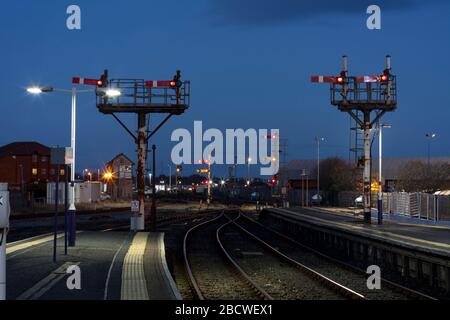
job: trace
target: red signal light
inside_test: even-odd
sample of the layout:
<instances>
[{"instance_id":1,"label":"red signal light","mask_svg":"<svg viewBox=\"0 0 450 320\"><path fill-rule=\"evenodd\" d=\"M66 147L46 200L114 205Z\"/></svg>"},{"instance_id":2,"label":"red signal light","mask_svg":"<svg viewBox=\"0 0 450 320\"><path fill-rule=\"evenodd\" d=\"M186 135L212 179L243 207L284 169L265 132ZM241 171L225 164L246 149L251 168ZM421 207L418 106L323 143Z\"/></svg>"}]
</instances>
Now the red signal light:
<instances>
[{"instance_id":1,"label":"red signal light","mask_svg":"<svg viewBox=\"0 0 450 320\"><path fill-rule=\"evenodd\" d=\"M381 76L381 81L387 81L388 80L388 76L385 74Z\"/></svg>"},{"instance_id":2,"label":"red signal light","mask_svg":"<svg viewBox=\"0 0 450 320\"><path fill-rule=\"evenodd\" d=\"M174 81L170 81L169 85L172 87L175 87L176 86L176 82Z\"/></svg>"},{"instance_id":3,"label":"red signal light","mask_svg":"<svg viewBox=\"0 0 450 320\"><path fill-rule=\"evenodd\" d=\"M101 87L103 85L103 81L101 80L97 80L97 86Z\"/></svg>"},{"instance_id":4,"label":"red signal light","mask_svg":"<svg viewBox=\"0 0 450 320\"><path fill-rule=\"evenodd\" d=\"M337 82L339 83L343 83L344 79L344 78L340 76L337 78Z\"/></svg>"}]
</instances>

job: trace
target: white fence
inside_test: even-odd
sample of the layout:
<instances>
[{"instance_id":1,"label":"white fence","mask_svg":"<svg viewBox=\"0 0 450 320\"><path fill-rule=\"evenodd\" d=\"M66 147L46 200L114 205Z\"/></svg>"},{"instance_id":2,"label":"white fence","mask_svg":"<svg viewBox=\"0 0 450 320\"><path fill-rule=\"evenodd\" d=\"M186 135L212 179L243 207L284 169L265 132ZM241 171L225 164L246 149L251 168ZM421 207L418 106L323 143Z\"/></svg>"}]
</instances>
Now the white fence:
<instances>
[{"instance_id":1,"label":"white fence","mask_svg":"<svg viewBox=\"0 0 450 320\"><path fill-rule=\"evenodd\" d=\"M450 221L450 196L446 195L438 195L422 193L391 192L393 193L383 193L383 211L385 214L400 215L435 221L443 220ZM339 195L339 206L353 206L358 193L350 192L341 192ZM371 200L373 208L377 208L377 201L378 197L377 193L372 193Z\"/></svg>"},{"instance_id":2,"label":"white fence","mask_svg":"<svg viewBox=\"0 0 450 320\"><path fill-rule=\"evenodd\" d=\"M387 193L383 194L383 209L385 213L402 215L435 221L444 220L450 220L450 196L445 196L422 193L393 192L395 193Z\"/></svg>"}]
</instances>

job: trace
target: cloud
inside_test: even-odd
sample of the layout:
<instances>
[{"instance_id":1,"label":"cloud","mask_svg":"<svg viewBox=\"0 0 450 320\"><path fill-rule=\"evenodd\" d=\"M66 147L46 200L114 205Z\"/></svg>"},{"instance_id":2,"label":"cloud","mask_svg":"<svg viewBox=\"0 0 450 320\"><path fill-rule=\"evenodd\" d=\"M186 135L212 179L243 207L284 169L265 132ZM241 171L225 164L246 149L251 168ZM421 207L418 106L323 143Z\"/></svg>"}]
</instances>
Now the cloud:
<instances>
[{"instance_id":1,"label":"cloud","mask_svg":"<svg viewBox=\"0 0 450 320\"><path fill-rule=\"evenodd\" d=\"M421 0L210 0L209 8L216 21L223 24L240 25L274 25L299 20L303 20L335 14L351 14L360 13L365 14L367 7L372 4L379 5L382 10L393 10L410 9L420 5ZM443 0L431 0L427 3L436 2L446 2Z\"/></svg>"}]
</instances>

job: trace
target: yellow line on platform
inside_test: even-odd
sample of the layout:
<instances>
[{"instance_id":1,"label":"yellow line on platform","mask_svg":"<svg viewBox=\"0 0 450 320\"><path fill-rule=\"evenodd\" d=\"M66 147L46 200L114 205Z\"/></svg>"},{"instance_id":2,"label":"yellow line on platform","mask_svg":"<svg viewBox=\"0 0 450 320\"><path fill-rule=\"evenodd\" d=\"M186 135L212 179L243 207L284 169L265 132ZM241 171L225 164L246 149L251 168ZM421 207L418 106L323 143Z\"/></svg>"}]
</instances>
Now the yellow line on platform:
<instances>
[{"instance_id":1,"label":"yellow line on platform","mask_svg":"<svg viewBox=\"0 0 450 320\"><path fill-rule=\"evenodd\" d=\"M144 264L143 259L149 233L140 232L136 234L123 262L121 294L121 300L149 300L149 298L146 281L144 270Z\"/></svg>"},{"instance_id":2,"label":"yellow line on platform","mask_svg":"<svg viewBox=\"0 0 450 320\"><path fill-rule=\"evenodd\" d=\"M54 235L51 235L39 238L38 238L34 240L30 239L30 241L22 242L15 244L10 245L12 246L7 246L6 251L6 255L11 254L17 251L25 249L51 241L54 239ZM65 235L62 233L57 235L57 238L61 238Z\"/></svg>"}]
</instances>

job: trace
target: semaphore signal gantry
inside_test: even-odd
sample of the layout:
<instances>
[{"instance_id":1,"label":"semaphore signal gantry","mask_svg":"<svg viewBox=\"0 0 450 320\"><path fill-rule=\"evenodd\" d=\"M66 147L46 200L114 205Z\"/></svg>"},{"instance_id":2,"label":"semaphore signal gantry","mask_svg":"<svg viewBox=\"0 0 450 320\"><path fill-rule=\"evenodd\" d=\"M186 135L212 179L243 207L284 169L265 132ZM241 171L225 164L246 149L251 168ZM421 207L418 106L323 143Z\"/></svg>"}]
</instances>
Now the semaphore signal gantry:
<instances>
[{"instance_id":1,"label":"semaphore signal gantry","mask_svg":"<svg viewBox=\"0 0 450 320\"><path fill-rule=\"evenodd\" d=\"M370 132L374 124L378 122L383 115L387 112L394 111L397 106L397 81L396 76L392 74L391 63L391 58L388 54L386 57L386 67L381 75L369 76L350 76L348 70L348 60L347 56L343 56L343 68L339 75L335 76L311 76L311 82L316 83L329 83L331 104L337 107L340 111L348 113L356 122L359 129L364 131L364 160L363 187L364 221L369 224L371 223L371 188L370 173L371 171ZM378 221L381 225L382 217L379 216ZM376 113L372 120L372 112Z\"/></svg>"},{"instance_id":2,"label":"semaphore signal gantry","mask_svg":"<svg viewBox=\"0 0 450 320\"><path fill-rule=\"evenodd\" d=\"M177 70L175 74L171 80L152 80L121 78L110 79L106 69L99 79L91 79L76 77L72 78L72 83L76 84L96 86L96 104L99 111L104 114L111 114L133 139L137 146L138 165L137 172L137 186L139 206L139 210L132 219L132 230L143 230L145 226L145 178L147 151L148 142L165 123L174 115L182 115L190 106L190 81L181 81L181 71ZM155 175L155 158L156 146L152 145L153 156L152 185L153 189L150 219L152 232L156 229ZM138 126L137 135L122 122L116 114L121 113L132 113L137 114ZM149 114L157 114L166 114L165 118L152 130L147 127Z\"/></svg>"}]
</instances>

